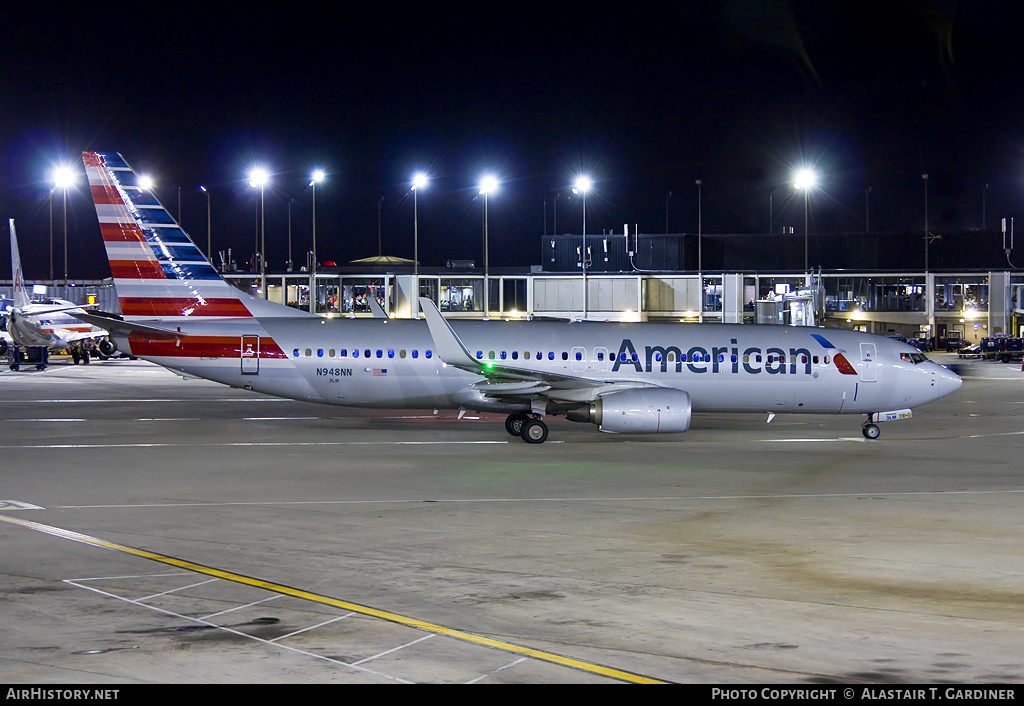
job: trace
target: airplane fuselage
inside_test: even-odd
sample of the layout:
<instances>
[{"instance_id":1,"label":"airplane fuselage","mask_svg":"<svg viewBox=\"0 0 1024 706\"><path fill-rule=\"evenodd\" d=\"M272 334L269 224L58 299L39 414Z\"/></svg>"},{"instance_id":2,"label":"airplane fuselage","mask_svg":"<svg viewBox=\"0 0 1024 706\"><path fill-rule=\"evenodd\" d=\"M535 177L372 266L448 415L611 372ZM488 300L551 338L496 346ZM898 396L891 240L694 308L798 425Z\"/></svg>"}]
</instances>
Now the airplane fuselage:
<instances>
[{"instance_id":1,"label":"airplane fuselage","mask_svg":"<svg viewBox=\"0 0 1024 706\"><path fill-rule=\"evenodd\" d=\"M85 152L83 157L122 312L120 317L81 315L84 321L105 326L122 350L183 373L286 398L358 407L453 408L507 412L506 431L536 445L549 436L543 417L561 415L615 433L680 433L688 430L692 412L867 413L862 432L866 438L878 438L877 421L910 418L910 409L954 391L961 379L905 344L852 331L730 324L708 325L532 321L446 321L432 298L418 299L424 320L326 319L250 296L227 284L120 154Z\"/></svg>"},{"instance_id":2,"label":"airplane fuselage","mask_svg":"<svg viewBox=\"0 0 1024 706\"><path fill-rule=\"evenodd\" d=\"M12 339L19 346L45 346L53 350L62 350L70 347L76 339L70 334L82 334L95 333L97 330L68 314L52 312L52 306L42 305L30 305L8 312L7 327Z\"/></svg>"},{"instance_id":3,"label":"airplane fuselage","mask_svg":"<svg viewBox=\"0 0 1024 706\"><path fill-rule=\"evenodd\" d=\"M450 322L471 355L483 362L532 372L626 384L641 383L683 390L690 395L693 411L814 413L869 412L916 406L952 391L950 373L902 342L849 331L773 326L705 324L498 322ZM279 396L339 405L417 408L461 408L501 411L530 408L520 400L501 401L500 396L476 394L488 385L487 377L446 365L438 357L428 328L423 320L250 318L191 323L180 327L190 335L179 342L129 341L131 353L184 373ZM568 405L593 401L593 388L582 387L553 395Z\"/></svg>"}]
</instances>

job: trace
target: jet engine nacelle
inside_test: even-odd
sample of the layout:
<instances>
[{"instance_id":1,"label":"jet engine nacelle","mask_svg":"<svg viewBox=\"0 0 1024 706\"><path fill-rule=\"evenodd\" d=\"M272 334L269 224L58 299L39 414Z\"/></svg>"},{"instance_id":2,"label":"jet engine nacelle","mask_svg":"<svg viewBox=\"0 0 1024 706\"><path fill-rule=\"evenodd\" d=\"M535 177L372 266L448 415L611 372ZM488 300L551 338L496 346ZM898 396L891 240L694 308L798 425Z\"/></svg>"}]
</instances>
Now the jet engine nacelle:
<instances>
[{"instance_id":1,"label":"jet engine nacelle","mask_svg":"<svg viewBox=\"0 0 1024 706\"><path fill-rule=\"evenodd\" d=\"M115 343L108 339L105 338L100 340L98 347L100 353L104 356L109 357L114 355L117 351L117 347Z\"/></svg>"},{"instance_id":2,"label":"jet engine nacelle","mask_svg":"<svg viewBox=\"0 0 1024 706\"><path fill-rule=\"evenodd\" d=\"M590 421L598 425L601 431L628 433L680 433L688 430L691 417L691 396L685 391L667 388L640 388L611 393L597 398L590 408Z\"/></svg>"}]
</instances>

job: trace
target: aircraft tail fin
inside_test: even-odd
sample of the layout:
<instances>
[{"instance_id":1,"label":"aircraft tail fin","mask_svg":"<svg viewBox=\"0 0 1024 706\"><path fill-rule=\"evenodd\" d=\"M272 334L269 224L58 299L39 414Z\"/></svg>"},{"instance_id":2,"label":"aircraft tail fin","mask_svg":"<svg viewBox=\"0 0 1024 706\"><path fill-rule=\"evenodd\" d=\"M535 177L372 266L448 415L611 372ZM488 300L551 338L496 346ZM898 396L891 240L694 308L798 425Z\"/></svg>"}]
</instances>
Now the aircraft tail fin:
<instances>
[{"instance_id":1,"label":"aircraft tail fin","mask_svg":"<svg viewBox=\"0 0 1024 706\"><path fill-rule=\"evenodd\" d=\"M13 306L19 309L30 303L30 298L26 289L21 265L20 256L16 234L14 219L12 217L9 221L12 268L13 294Z\"/></svg>"},{"instance_id":2,"label":"aircraft tail fin","mask_svg":"<svg viewBox=\"0 0 1024 706\"><path fill-rule=\"evenodd\" d=\"M83 152L83 159L122 313L126 320L180 319L190 317L310 316L310 314L254 297L239 290L223 279L186 233L118 153Z\"/></svg>"}]
</instances>

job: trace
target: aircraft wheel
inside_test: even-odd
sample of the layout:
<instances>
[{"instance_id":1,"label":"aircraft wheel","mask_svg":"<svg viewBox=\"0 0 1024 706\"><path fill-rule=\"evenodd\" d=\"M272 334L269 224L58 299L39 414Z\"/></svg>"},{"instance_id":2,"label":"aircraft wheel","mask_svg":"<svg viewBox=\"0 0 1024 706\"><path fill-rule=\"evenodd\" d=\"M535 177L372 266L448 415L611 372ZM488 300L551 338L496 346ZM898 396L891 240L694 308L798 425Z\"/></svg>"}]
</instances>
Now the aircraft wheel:
<instances>
[{"instance_id":1,"label":"aircraft wheel","mask_svg":"<svg viewBox=\"0 0 1024 706\"><path fill-rule=\"evenodd\" d=\"M21 367L17 364L10 364L9 366L10 370L14 371L18 371Z\"/></svg>"},{"instance_id":2,"label":"aircraft wheel","mask_svg":"<svg viewBox=\"0 0 1024 706\"><path fill-rule=\"evenodd\" d=\"M90 362L90 355L89 351L82 351L82 360L83 364L89 364Z\"/></svg>"},{"instance_id":3,"label":"aircraft wheel","mask_svg":"<svg viewBox=\"0 0 1024 706\"><path fill-rule=\"evenodd\" d=\"M78 365L81 359L81 355L77 348L71 348L71 355L73 362L73 364Z\"/></svg>"},{"instance_id":4,"label":"aircraft wheel","mask_svg":"<svg viewBox=\"0 0 1024 706\"><path fill-rule=\"evenodd\" d=\"M521 436L526 443L535 444L543 443L547 439L548 433L548 429L545 423L539 419L532 419L528 418L524 422L522 426Z\"/></svg>"},{"instance_id":5,"label":"aircraft wheel","mask_svg":"<svg viewBox=\"0 0 1024 706\"><path fill-rule=\"evenodd\" d=\"M41 371L45 370L47 366L42 364L35 365L37 370Z\"/></svg>"},{"instance_id":6,"label":"aircraft wheel","mask_svg":"<svg viewBox=\"0 0 1024 706\"><path fill-rule=\"evenodd\" d=\"M875 439L879 438L880 434L880 429L877 425L873 424L867 424L863 426L862 431L863 436L868 439Z\"/></svg>"},{"instance_id":7,"label":"aircraft wheel","mask_svg":"<svg viewBox=\"0 0 1024 706\"><path fill-rule=\"evenodd\" d=\"M524 423L529 418L523 413L513 413L508 416L505 421L506 431L513 436L521 436Z\"/></svg>"}]
</instances>

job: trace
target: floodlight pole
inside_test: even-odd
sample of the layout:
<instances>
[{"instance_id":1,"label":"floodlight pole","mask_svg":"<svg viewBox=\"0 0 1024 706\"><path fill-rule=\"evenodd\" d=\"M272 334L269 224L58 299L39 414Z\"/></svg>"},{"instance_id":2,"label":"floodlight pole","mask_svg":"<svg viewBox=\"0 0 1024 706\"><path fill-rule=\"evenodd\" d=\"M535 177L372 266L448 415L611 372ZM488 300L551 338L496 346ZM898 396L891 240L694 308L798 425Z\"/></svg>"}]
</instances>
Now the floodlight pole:
<instances>
[{"instance_id":1,"label":"floodlight pole","mask_svg":"<svg viewBox=\"0 0 1024 706\"><path fill-rule=\"evenodd\" d=\"M929 250L928 197L928 174L922 174L921 177L924 183L924 229L925 251L925 256L924 271L927 276L929 265Z\"/></svg>"},{"instance_id":2,"label":"floodlight pole","mask_svg":"<svg viewBox=\"0 0 1024 706\"><path fill-rule=\"evenodd\" d=\"M484 226L483 230L484 248L484 318L488 318L489 306L489 266L488 225L488 190L484 190Z\"/></svg>"},{"instance_id":3,"label":"floodlight pole","mask_svg":"<svg viewBox=\"0 0 1024 706\"><path fill-rule=\"evenodd\" d=\"M702 268L702 179L696 179L695 184L698 189L698 281L700 301L698 316L698 322L703 323L703 314L705 302L703 281Z\"/></svg>"}]
</instances>

